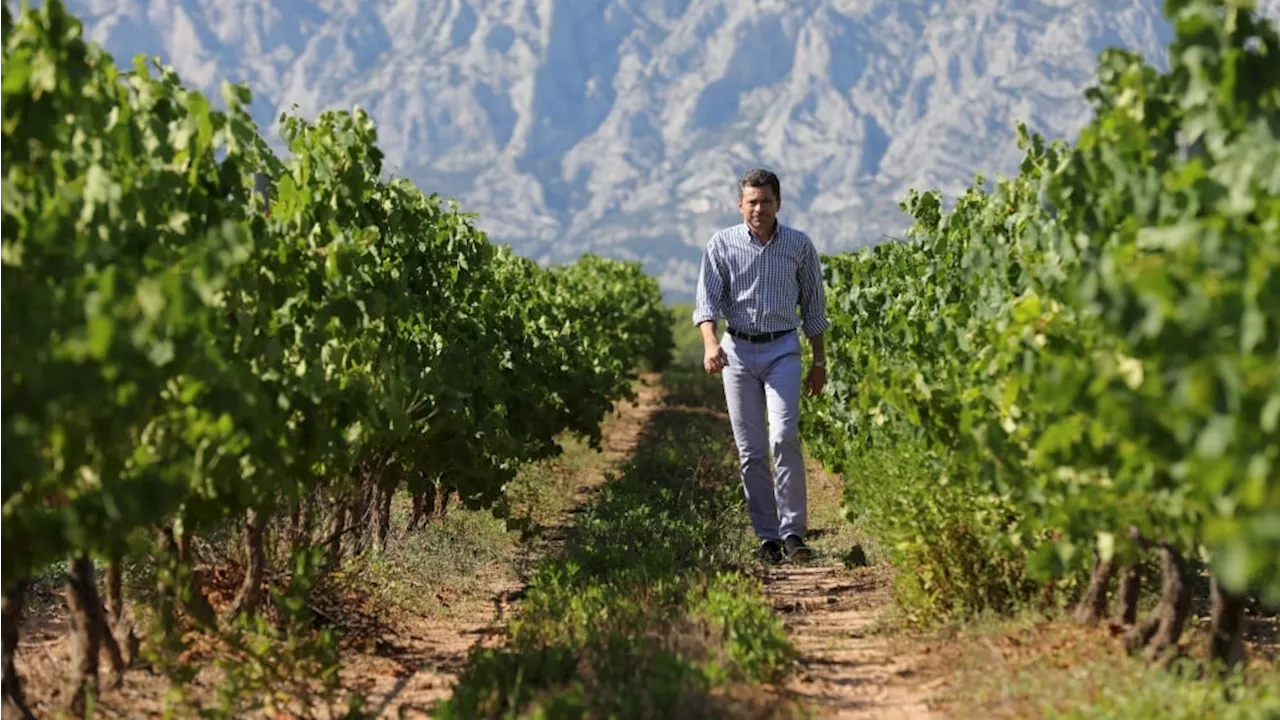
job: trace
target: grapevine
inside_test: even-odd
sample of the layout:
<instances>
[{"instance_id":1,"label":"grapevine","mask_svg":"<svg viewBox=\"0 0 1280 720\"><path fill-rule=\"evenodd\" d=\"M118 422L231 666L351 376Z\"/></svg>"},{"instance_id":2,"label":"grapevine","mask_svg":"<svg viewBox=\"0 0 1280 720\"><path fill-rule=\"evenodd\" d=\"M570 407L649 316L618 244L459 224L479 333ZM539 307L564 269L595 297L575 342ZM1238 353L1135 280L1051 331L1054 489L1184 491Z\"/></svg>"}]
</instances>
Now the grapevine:
<instances>
[{"instance_id":1,"label":"grapevine","mask_svg":"<svg viewBox=\"0 0 1280 720\"><path fill-rule=\"evenodd\" d=\"M250 566L230 616L255 612L264 576L263 528L273 517L291 517L298 550L316 539L311 526L324 514L330 522L319 536L333 565L371 508L384 543L391 493L442 485L475 507L499 507L504 487L521 464L556 454L560 434L573 431L598 441L600 423L616 401L629 397L634 370L646 363L661 365L672 344L657 284L634 264L588 256L569 268L542 268L491 244L469 216L404 180L385 180L375 125L362 109L280 118L288 157L277 157L248 116L249 89L224 84L221 110L165 67L138 59L127 73L82 34L82 26L56 0L14 16L4 7L4 391L3 581L7 597L18 597L32 575L69 558L69 589L86 620L73 707L82 709L97 680L97 642L118 645L90 573L95 561L108 563L115 577L123 559L160 556L170 616L179 605L206 627L220 622L183 569L191 536L231 523L244 527ZM269 188L266 199L254 187L261 178Z\"/></svg>"},{"instance_id":2,"label":"grapevine","mask_svg":"<svg viewBox=\"0 0 1280 720\"><path fill-rule=\"evenodd\" d=\"M910 512L938 517L947 541L899 526L902 551L916 558L943 557L939 544L975 542L921 574L926 593L944 581L973 590L960 604L973 611L1036 586L1060 588L1080 570L1093 573L1076 615L1092 622L1105 610L1107 581L1119 570L1125 579L1119 619L1131 625L1130 647L1167 661L1187 618L1191 562L1204 560L1213 577L1216 627L1234 627L1235 638L1215 632L1211 656L1238 663L1239 616L1249 595L1271 604L1280 601L1280 452L1280 140L1275 120L1280 109L1280 41L1273 26L1247 7L1208 0L1166 2L1175 33L1164 73L1127 51L1109 49L1100 56L1097 83L1086 93L1095 113L1074 144L1050 143L1019 126L1024 158L1019 175L988 185L982 177L947 211L936 192L913 192L902 205L915 218L908 240L825 260L834 317L831 392L804 417L817 455L846 472L869 447L919 448L928 479L904 475L899 488L850 487L851 511L887 514L892 492L918 503ZM1136 622L1134 563L1152 548L1159 551L1164 580L1160 607L1150 620ZM955 581L952 571L979 567L991 577Z\"/></svg>"}]
</instances>

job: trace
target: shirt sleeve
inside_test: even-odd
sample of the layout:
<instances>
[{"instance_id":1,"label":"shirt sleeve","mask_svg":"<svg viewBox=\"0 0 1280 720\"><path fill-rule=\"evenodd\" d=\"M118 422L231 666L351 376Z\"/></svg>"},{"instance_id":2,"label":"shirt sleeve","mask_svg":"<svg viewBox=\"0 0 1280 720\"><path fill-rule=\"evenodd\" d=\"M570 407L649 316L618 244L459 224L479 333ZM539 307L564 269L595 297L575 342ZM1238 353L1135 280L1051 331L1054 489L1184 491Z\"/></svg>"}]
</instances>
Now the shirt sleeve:
<instances>
[{"instance_id":1,"label":"shirt sleeve","mask_svg":"<svg viewBox=\"0 0 1280 720\"><path fill-rule=\"evenodd\" d=\"M719 270L715 255L715 236L708 243L703 253L698 279L693 316L693 324L697 326L704 322L710 321L714 322L724 315L724 306L725 284Z\"/></svg>"},{"instance_id":2,"label":"shirt sleeve","mask_svg":"<svg viewBox=\"0 0 1280 720\"><path fill-rule=\"evenodd\" d=\"M825 313L825 292L822 267L820 257L811 241L805 243L804 258L798 273L803 330L806 336L811 338L827 330L832 325Z\"/></svg>"}]
</instances>

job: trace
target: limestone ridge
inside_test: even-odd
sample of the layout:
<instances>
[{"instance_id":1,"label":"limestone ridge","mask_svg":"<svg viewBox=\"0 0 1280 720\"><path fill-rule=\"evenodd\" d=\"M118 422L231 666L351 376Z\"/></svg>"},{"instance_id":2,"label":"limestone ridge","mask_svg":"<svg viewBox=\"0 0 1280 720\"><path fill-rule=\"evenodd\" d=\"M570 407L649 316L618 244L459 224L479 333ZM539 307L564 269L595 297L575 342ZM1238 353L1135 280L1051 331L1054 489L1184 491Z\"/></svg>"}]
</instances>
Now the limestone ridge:
<instances>
[{"instance_id":1,"label":"limestone ridge","mask_svg":"<svg viewBox=\"0 0 1280 720\"><path fill-rule=\"evenodd\" d=\"M269 137L277 115L295 104L304 115L360 104L373 114L390 169L477 212L490 238L538 260L559 262L588 251L645 262L673 301L691 298L700 250L715 228L734 221L734 178L750 165L774 167L784 179L783 220L809 231L821 252L850 250L902 232L906 223L896 204L909 187L937 187L952 195L966 188L976 171L1013 173L1020 156L1014 141L1015 118L1052 137L1073 137L1087 117L1082 91L1091 81L1098 51L1119 44L1161 65L1170 31L1157 0L244 0L69 0L68 5L123 65L138 53L156 54L215 98L221 79L248 82L255 93L254 115ZM1280 0L1261 2L1269 17L1280 17Z\"/></svg>"}]
</instances>

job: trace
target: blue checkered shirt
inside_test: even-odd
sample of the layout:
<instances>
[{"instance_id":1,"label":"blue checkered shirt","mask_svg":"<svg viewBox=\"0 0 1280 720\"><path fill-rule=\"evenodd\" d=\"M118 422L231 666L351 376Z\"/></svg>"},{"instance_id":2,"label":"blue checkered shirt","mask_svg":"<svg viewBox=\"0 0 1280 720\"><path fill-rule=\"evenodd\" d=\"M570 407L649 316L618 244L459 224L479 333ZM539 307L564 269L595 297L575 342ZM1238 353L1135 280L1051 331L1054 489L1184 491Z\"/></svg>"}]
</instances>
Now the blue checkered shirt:
<instances>
[{"instance_id":1,"label":"blue checkered shirt","mask_svg":"<svg viewBox=\"0 0 1280 720\"><path fill-rule=\"evenodd\" d=\"M832 325L825 315L825 299L820 258L808 234L777 222L773 237L767 245L761 245L744 223L720 230L708 242L701 261L693 320L695 326L724 317L733 330L749 334L769 333L794 329L801 325L796 310L799 305L805 337L815 337Z\"/></svg>"}]
</instances>

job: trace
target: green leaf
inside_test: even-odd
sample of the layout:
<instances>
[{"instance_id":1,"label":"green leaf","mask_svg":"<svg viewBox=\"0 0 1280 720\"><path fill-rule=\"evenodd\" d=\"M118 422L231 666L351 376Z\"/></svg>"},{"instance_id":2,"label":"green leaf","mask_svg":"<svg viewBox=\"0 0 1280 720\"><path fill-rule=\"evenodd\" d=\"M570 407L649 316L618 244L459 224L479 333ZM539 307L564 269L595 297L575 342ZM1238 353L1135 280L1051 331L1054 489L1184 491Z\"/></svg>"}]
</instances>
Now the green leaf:
<instances>
[{"instance_id":1,"label":"green leaf","mask_svg":"<svg viewBox=\"0 0 1280 720\"><path fill-rule=\"evenodd\" d=\"M1204 457L1214 458L1222 456L1231 443L1235 430L1235 424L1233 418L1223 415L1215 415L1209 419L1199 434L1196 445L1196 452Z\"/></svg>"}]
</instances>

